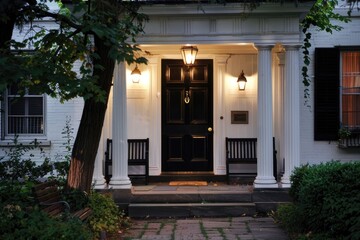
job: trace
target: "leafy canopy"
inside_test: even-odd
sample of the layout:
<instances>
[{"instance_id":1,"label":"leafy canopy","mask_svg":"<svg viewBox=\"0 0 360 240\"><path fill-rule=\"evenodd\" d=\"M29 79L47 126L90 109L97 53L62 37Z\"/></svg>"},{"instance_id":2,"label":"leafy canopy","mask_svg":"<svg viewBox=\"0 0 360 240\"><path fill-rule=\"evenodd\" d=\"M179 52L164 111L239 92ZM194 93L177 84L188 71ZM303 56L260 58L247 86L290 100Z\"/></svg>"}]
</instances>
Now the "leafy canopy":
<instances>
[{"instance_id":1,"label":"leafy canopy","mask_svg":"<svg viewBox=\"0 0 360 240\"><path fill-rule=\"evenodd\" d=\"M80 96L86 99L93 98L100 101L104 101L106 93L98 85L99 77L93 74L94 69L105 70L103 65L95 60L99 58L94 41L94 37L98 38L109 48L108 57L117 61L147 63L145 58L135 58L135 52L140 51L135 41L135 37L143 32L143 24L147 19L147 15L136 13L139 7L137 3L127 1L105 0L94 0L90 1L72 0L72 11L58 0L41 0L34 3L19 0L10 3L12 12L15 12L16 18L15 23L21 28L29 27L21 41L9 40L0 50L0 92L4 91L8 86L15 84L23 95L26 89L39 93L45 93L53 97L58 97L63 101ZM0 24L11 24L9 11L5 12L4 8L0 8ZM50 11L46 3L56 1L60 7L57 12ZM41 20L55 21L57 25L49 27L46 22ZM31 48L30 52L25 50Z\"/></svg>"}]
</instances>

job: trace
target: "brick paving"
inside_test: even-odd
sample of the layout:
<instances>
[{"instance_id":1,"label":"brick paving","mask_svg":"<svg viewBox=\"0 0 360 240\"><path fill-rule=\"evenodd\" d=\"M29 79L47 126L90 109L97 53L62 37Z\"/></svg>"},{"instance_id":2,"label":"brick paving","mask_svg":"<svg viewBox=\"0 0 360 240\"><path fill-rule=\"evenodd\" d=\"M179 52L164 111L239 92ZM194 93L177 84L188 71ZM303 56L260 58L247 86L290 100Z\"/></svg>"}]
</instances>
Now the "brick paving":
<instances>
[{"instance_id":1,"label":"brick paving","mask_svg":"<svg viewBox=\"0 0 360 240\"><path fill-rule=\"evenodd\" d=\"M269 217L230 217L228 218L202 218L180 219L133 219L131 228L124 233L123 239L128 240L234 240L285 240L289 239L286 233Z\"/></svg>"}]
</instances>

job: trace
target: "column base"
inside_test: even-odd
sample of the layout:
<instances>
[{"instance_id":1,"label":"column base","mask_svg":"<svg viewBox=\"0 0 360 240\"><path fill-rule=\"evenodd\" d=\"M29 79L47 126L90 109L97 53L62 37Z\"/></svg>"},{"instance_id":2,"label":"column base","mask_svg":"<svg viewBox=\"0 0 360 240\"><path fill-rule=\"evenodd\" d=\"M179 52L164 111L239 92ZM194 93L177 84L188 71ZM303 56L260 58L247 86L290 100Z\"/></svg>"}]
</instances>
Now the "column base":
<instances>
[{"instance_id":1,"label":"column base","mask_svg":"<svg viewBox=\"0 0 360 240\"><path fill-rule=\"evenodd\" d=\"M254 182L254 188L277 188L279 187L278 184L273 176L268 176L270 177L256 177L255 181Z\"/></svg>"},{"instance_id":2,"label":"column base","mask_svg":"<svg viewBox=\"0 0 360 240\"><path fill-rule=\"evenodd\" d=\"M282 189L283 188L290 188L291 186L290 178L287 176L283 176L281 180Z\"/></svg>"},{"instance_id":3,"label":"column base","mask_svg":"<svg viewBox=\"0 0 360 240\"><path fill-rule=\"evenodd\" d=\"M92 183L94 189L105 189L106 187L106 179L105 181L104 177L100 177L98 178L93 178Z\"/></svg>"},{"instance_id":4,"label":"column base","mask_svg":"<svg viewBox=\"0 0 360 240\"><path fill-rule=\"evenodd\" d=\"M131 189L132 185L130 179L128 178L111 178L111 179L109 183L109 188L116 189Z\"/></svg>"}]
</instances>

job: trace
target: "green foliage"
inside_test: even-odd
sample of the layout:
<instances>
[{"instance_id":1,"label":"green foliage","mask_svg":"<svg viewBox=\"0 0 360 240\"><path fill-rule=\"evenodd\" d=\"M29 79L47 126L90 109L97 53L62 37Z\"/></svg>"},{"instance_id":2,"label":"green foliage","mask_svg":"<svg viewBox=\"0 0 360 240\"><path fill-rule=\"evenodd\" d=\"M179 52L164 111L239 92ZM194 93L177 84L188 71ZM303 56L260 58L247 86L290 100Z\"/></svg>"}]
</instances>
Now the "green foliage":
<instances>
[{"instance_id":1,"label":"green foliage","mask_svg":"<svg viewBox=\"0 0 360 240\"><path fill-rule=\"evenodd\" d=\"M31 182L36 181L44 177L56 178L60 182L64 184L68 173L71 157L73 130L70 123L71 118L67 118L62 134L65 141L63 144L65 149L64 154L58 154L57 157L60 161L52 162L50 158L45 156L45 152L39 145L36 139L28 144L26 145L18 141L18 136L15 137L8 151L5 151L5 156L0 157L0 181L5 181L16 182L20 180L26 180ZM35 151L39 151L40 157L44 159L42 163L37 165L33 159Z\"/></svg>"},{"instance_id":2,"label":"green foliage","mask_svg":"<svg viewBox=\"0 0 360 240\"><path fill-rule=\"evenodd\" d=\"M66 120L65 125L62 132L62 137L65 141L63 144L64 150L63 154L59 154L55 157L60 160L55 162L54 163L54 167L56 171L56 176L57 180L62 182L64 183L66 182L69 169L70 165L71 157L72 145L74 130L71 125L71 117L66 117Z\"/></svg>"},{"instance_id":3,"label":"green foliage","mask_svg":"<svg viewBox=\"0 0 360 240\"><path fill-rule=\"evenodd\" d=\"M316 0L316 1L301 23L302 30L304 34L303 45L302 47L303 51L303 59L304 65L302 69L303 83L305 87L304 94L304 98L307 100L310 96L310 91L308 87L310 86L311 82L310 78L308 74L308 68L311 62L309 50L311 46L311 39L312 35L310 31L312 26L319 31L324 31L331 34L334 31L339 31L343 28L335 23L337 21L344 22L346 23L350 21L350 18L334 12L335 8L338 3L338 0Z\"/></svg>"},{"instance_id":4,"label":"green foliage","mask_svg":"<svg viewBox=\"0 0 360 240\"><path fill-rule=\"evenodd\" d=\"M92 234L88 226L77 219L71 218L68 216L64 216L64 218L51 218L45 213L39 210L34 201L32 190L35 182L29 181L25 181L21 182L17 181L0 181L0 239L53 239L91 239Z\"/></svg>"},{"instance_id":5,"label":"green foliage","mask_svg":"<svg viewBox=\"0 0 360 240\"><path fill-rule=\"evenodd\" d=\"M310 165L306 164L296 168L295 169L290 177L291 185L290 191L289 189L289 194L292 198L294 202L298 202L299 200L299 192L301 188L301 184L303 183L305 177L309 170L309 166Z\"/></svg>"},{"instance_id":6,"label":"green foliage","mask_svg":"<svg viewBox=\"0 0 360 240\"><path fill-rule=\"evenodd\" d=\"M5 240L20 239L37 239L41 240L56 239L78 239L83 240L92 239L91 231L87 228L86 224L84 224L79 220L74 218L66 219L66 220L55 218L51 218L45 213L37 209L25 209L17 205L8 205L4 206L1 206L0 213L0 238Z\"/></svg>"},{"instance_id":7,"label":"green foliage","mask_svg":"<svg viewBox=\"0 0 360 240\"><path fill-rule=\"evenodd\" d=\"M305 220L302 215L297 206L291 203L292 204L283 204L279 205L277 211L272 214L272 218L273 216L285 230L286 229L292 236L292 238L296 237L297 233L301 233L305 231L306 230L302 227L305 226Z\"/></svg>"},{"instance_id":8,"label":"green foliage","mask_svg":"<svg viewBox=\"0 0 360 240\"><path fill-rule=\"evenodd\" d=\"M281 223L290 231L298 231L302 233L312 233L311 239L360 239L360 233L360 162L341 163L337 161L330 162L317 165L303 167L296 169L291 177L295 184L291 194L295 199L294 203L291 207L285 206L279 208L278 215Z\"/></svg>"},{"instance_id":9,"label":"green foliage","mask_svg":"<svg viewBox=\"0 0 360 240\"><path fill-rule=\"evenodd\" d=\"M351 136L351 132L348 128L344 127L343 127L339 129L338 134L338 135L340 139L345 139Z\"/></svg>"},{"instance_id":10,"label":"green foliage","mask_svg":"<svg viewBox=\"0 0 360 240\"><path fill-rule=\"evenodd\" d=\"M109 233L117 233L121 229L128 226L129 223L127 218L125 217L123 212L119 210L111 195L107 193L103 194L96 192L92 192L89 198L89 206L93 211L93 212L89 220L90 227L94 233L98 233L98 234L102 231Z\"/></svg>"},{"instance_id":11,"label":"green foliage","mask_svg":"<svg viewBox=\"0 0 360 240\"><path fill-rule=\"evenodd\" d=\"M69 203L71 211L76 211L85 208L89 203L89 197L87 193L76 189L64 189L63 193L62 191L63 200ZM65 181L64 184L65 186Z\"/></svg>"},{"instance_id":12,"label":"green foliage","mask_svg":"<svg viewBox=\"0 0 360 240\"><path fill-rule=\"evenodd\" d=\"M36 140L28 145L23 144L18 142L18 138L15 137L12 145L9 150L5 152L6 154L4 157L0 158L0 181L9 181L11 182L21 180L26 180L33 181L37 179L41 178L53 170L51 163L49 158L45 157L42 164L38 165L31 159L34 155L30 153L28 158L24 160L24 156L31 151L38 149L40 152L40 154L44 154L43 149L39 147Z\"/></svg>"},{"instance_id":13,"label":"green foliage","mask_svg":"<svg viewBox=\"0 0 360 240\"><path fill-rule=\"evenodd\" d=\"M311 168L309 172L305 177L299 192L299 207L306 214L308 221L309 229L315 232L327 232L334 236L351 236L352 234L360 234L360 227L355 233L353 228L360 225L360 175L360 162L350 163L330 162L332 163L321 164L316 167Z\"/></svg>"},{"instance_id":14,"label":"green foliage","mask_svg":"<svg viewBox=\"0 0 360 240\"><path fill-rule=\"evenodd\" d=\"M105 102L107 98L106 91L101 84L102 79L97 76L95 69L103 71L107 63L98 61L100 57L98 51L98 42L110 48L106 57L118 61L146 63L146 58L136 58L133 52L141 51L135 43L135 37L143 31L143 23L148 20L146 15L137 13L140 4L132 1L95 0L97 1L73 1L73 11L68 10L62 3L59 13L51 12L41 1L30 5L20 1L16 4L9 4L8 8L16 17L16 22L21 24L30 23L30 28L23 41L19 42L9 39L9 44L1 49L0 68L0 78L4 80L0 85L0 93L14 83L21 89L39 93L45 93L53 97L58 97L64 101L80 96L86 99L92 98ZM59 23L58 28L47 29L37 25L34 21L37 18L47 18ZM30 45L33 51L30 55L22 49ZM8 17L9 11L0 12L0 16ZM9 52L10 47L17 50L16 55ZM73 67L80 63L80 68ZM4 24L12 24L5 21Z\"/></svg>"},{"instance_id":15,"label":"green foliage","mask_svg":"<svg viewBox=\"0 0 360 240\"><path fill-rule=\"evenodd\" d=\"M64 144L65 150L65 155L58 156L66 160L53 165L49 158L45 157L42 149L36 141L28 145L24 145L19 142L17 136L4 157L1 158L0 165L0 239L92 239L92 233L87 224L80 221L67 215L62 218L51 218L37 208L33 196L32 188L42 177L48 177L57 179L60 183L65 184L64 180L67 174L70 157L72 133L72 129L70 125L70 120L68 119L62 135L66 140ZM77 191L65 191L63 196L69 203L73 211L82 208L88 204L88 196L81 192ZM41 156L45 159L42 164L38 165L32 160L33 153L38 150ZM59 175L52 176L54 169Z\"/></svg>"}]
</instances>

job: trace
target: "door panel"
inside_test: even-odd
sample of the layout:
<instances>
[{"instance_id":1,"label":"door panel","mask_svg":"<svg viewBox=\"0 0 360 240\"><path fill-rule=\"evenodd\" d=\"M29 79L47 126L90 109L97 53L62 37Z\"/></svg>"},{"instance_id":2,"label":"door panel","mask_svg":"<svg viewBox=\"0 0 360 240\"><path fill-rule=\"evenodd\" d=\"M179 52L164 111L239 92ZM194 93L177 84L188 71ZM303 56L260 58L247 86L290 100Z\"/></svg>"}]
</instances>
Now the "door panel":
<instances>
[{"instance_id":1,"label":"door panel","mask_svg":"<svg viewBox=\"0 0 360 240\"><path fill-rule=\"evenodd\" d=\"M212 109L212 73L213 69L212 64L212 60L197 60L194 65L188 67L183 64L182 60L163 60L162 63L162 160L162 171L212 171L213 167L213 133L208 131L209 127L213 128Z\"/></svg>"},{"instance_id":2,"label":"door panel","mask_svg":"<svg viewBox=\"0 0 360 240\"><path fill-rule=\"evenodd\" d=\"M191 99L189 107L189 118L190 124L207 124L209 119L207 106L208 104L208 89L206 88L191 88L190 93Z\"/></svg>"},{"instance_id":3,"label":"door panel","mask_svg":"<svg viewBox=\"0 0 360 240\"><path fill-rule=\"evenodd\" d=\"M166 112L167 117L166 118L166 124L184 124L185 122L185 113L184 109L185 109L183 98L184 100L184 90L180 88L174 88L170 89L167 89L166 92L167 99L166 99L168 103L167 105Z\"/></svg>"}]
</instances>

